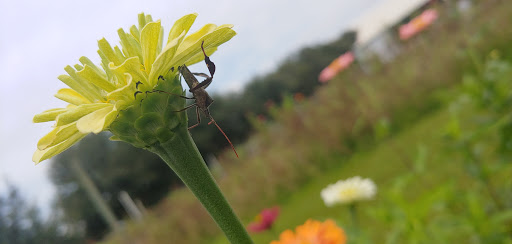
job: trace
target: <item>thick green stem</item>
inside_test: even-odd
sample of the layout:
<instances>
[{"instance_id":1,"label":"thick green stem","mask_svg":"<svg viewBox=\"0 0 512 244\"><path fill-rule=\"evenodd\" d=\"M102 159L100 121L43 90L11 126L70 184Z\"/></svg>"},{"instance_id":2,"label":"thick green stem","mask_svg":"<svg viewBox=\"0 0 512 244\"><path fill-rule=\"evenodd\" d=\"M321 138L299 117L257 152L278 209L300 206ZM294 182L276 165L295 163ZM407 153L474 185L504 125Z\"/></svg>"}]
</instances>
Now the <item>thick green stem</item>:
<instances>
[{"instance_id":1,"label":"thick green stem","mask_svg":"<svg viewBox=\"0 0 512 244\"><path fill-rule=\"evenodd\" d=\"M207 210L227 237L231 243L242 244L246 244L253 243L245 228L230 206L217 185L201 156L186 127L180 125L180 128L176 129L173 138L164 143L154 145L149 148L149 150L159 155L171 168L180 178L199 200Z\"/></svg>"}]
</instances>

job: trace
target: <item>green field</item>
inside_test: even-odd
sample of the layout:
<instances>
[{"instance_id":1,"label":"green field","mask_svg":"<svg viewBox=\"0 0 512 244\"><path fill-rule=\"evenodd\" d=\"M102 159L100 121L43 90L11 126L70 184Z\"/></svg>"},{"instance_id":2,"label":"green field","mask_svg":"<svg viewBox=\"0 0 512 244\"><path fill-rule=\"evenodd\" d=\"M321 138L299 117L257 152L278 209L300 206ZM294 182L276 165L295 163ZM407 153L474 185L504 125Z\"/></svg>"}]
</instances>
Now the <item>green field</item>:
<instances>
[{"instance_id":1,"label":"green field","mask_svg":"<svg viewBox=\"0 0 512 244\"><path fill-rule=\"evenodd\" d=\"M373 243L382 243L379 239L386 240L396 233L398 241L388 243L413 243L406 240L417 238L420 243L440 238L436 243L456 243L442 238L441 234L449 235L438 224L450 225L451 220L452 229L465 229L451 238L458 243L469 243L472 238L482 237L486 234L469 229L468 223L463 223L465 218L475 218L479 216L468 216L470 209L465 204L465 197L478 196L483 211L489 207L491 199L487 191L481 189L480 183L471 178L465 171L461 157L457 152L447 151L450 146L445 137L447 123L453 114L444 108L428 116L409 128L382 141L374 148L356 153L349 158L334 155L328 159L332 161L333 168L313 179L279 204L282 211L272 231L253 235L256 243L266 243L277 238L277 233L301 224L308 218L320 220L334 218L342 227L353 228L348 206L326 207L322 201L319 194L324 187L339 180L358 175L373 179L378 187L378 193L375 200L362 203L358 206L360 221L359 226L365 234L373 237ZM508 190L509 201L512 174L512 164L504 165L500 174L494 175L492 184L504 191ZM508 216L509 220L501 223L508 231L510 239L510 224L511 211L509 202L507 210L498 215ZM459 119L470 121L474 115L472 108L467 108ZM357 243L358 237L349 237L350 243ZM492 162L496 159L485 158ZM460 205L453 209L451 205ZM449 220L436 219L443 217ZM484 241L479 243L493 243ZM482 143L494 143L492 141ZM227 243L220 241L216 243Z\"/></svg>"}]
</instances>

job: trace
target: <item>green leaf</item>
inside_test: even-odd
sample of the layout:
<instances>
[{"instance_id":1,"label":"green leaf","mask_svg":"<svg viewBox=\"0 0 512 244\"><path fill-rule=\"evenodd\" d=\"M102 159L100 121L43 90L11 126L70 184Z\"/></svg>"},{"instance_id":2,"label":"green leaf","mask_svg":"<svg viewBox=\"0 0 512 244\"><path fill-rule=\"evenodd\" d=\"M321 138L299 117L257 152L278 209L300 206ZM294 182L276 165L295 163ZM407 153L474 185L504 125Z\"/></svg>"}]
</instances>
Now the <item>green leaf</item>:
<instances>
[{"instance_id":1,"label":"green leaf","mask_svg":"<svg viewBox=\"0 0 512 244\"><path fill-rule=\"evenodd\" d=\"M182 99L176 97L169 94L154 92L153 93L149 93L148 95L143 102L142 101L141 108L143 113L147 113L154 112L159 114L163 114L165 111L167 107L169 99ZM172 96L172 98L169 97Z\"/></svg>"},{"instance_id":2,"label":"green leaf","mask_svg":"<svg viewBox=\"0 0 512 244\"><path fill-rule=\"evenodd\" d=\"M110 127L111 129L115 131L116 135L120 136L130 136L135 137L137 131L134 127L133 122L131 123L124 121L117 121L113 123L112 123Z\"/></svg>"},{"instance_id":3,"label":"green leaf","mask_svg":"<svg viewBox=\"0 0 512 244\"><path fill-rule=\"evenodd\" d=\"M144 114L136 120L134 125L137 130L139 130L139 134L150 134L155 135L157 130L165 125L161 114L154 112L149 112L151 113L146 113Z\"/></svg>"},{"instance_id":4,"label":"green leaf","mask_svg":"<svg viewBox=\"0 0 512 244\"><path fill-rule=\"evenodd\" d=\"M164 142L165 142L171 139L175 136L175 133L170 130L171 129L165 128L160 128L156 131L156 135L158 139L161 143Z\"/></svg>"}]
</instances>

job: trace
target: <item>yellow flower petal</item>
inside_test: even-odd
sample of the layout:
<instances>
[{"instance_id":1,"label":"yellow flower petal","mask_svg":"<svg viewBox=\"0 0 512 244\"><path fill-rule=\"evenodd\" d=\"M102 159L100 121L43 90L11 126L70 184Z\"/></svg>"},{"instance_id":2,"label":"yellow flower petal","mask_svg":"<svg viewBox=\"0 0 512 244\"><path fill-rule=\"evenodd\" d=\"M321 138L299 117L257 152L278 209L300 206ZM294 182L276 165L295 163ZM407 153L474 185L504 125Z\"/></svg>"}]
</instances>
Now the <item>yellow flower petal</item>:
<instances>
[{"instance_id":1,"label":"yellow flower petal","mask_svg":"<svg viewBox=\"0 0 512 244\"><path fill-rule=\"evenodd\" d=\"M217 27L217 25L213 24L205 24L201 29L186 37L184 41L181 44L178 50L178 52L182 52L187 49L188 49L194 44L199 41L202 37L209 33L213 32Z\"/></svg>"},{"instance_id":2,"label":"yellow flower petal","mask_svg":"<svg viewBox=\"0 0 512 244\"><path fill-rule=\"evenodd\" d=\"M57 98L67 102L71 104L78 105L84 104L91 103L88 99L84 97L77 92L72 89L66 88L64 88L59 90L55 96Z\"/></svg>"},{"instance_id":3,"label":"yellow flower petal","mask_svg":"<svg viewBox=\"0 0 512 244\"><path fill-rule=\"evenodd\" d=\"M153 64L153 67L149 76L150 86L154 86L157 82L158 76L162 75L165 76L168 72L172 72L171 69L176 64L171 62L175 55L178 47L178 43L182 41L185 36L186 31L183 31L182 34L167 44L163 51L158 56ZM174 72L177 72L177 67L174 67Z\"/></svg>"},{"instance_id":4,"label":"yellow flower petal","mask_svg":"<svg viewBox=\"0 0 512 244\"><path fill-rule=\"evenodd\" d=\"M134 24L132 27L131 25L130 32L130 33L137 41L138 42L140 43L140 32L136 26Z\"/></svg>"},{"instance_id":5,"label":"yellow flower petal","mask_svg":"<svg viewBox=\"0 0 512 244\"><path fill-rule=\"evenodd\" d=\"M105 55L103 56L106 60L107 61L102 63L105 65L109 65L107 64L113 61L114 65L120 65L124 60L121 59L115 52L111 46L105 38L103 38L98 41L99 51L97 52ZM102 57L102 61L104 61L103 59Z\"/></svg>"},{"instance_id":6,"label":"yellow flower petal","mask_svg":"<svg viewBox=\"0 0 512 244\"><path fill-rule=\"evenodd\" d=\"M106 76L105 72L93 63L91 60L84 56L83 56L79 58L79 60L84 66L87 65L94 69L95 71L103 76Z\"/></svg>"},{"instance_id":7,"label":"yellow flower petal","mask_svg":"<svg viewBox=\"0 0 512 244\"><path fill-rule=\"evenodd\" d=\"M87 135L77 132L71 136L66 140L52 147L47 148L43 150L36 150L36 151L33 156L32 160L37 164L42 161L50 158L60 153L68 148L81 139Z\"/></svg>"},{"instance_id":8,"label":"yellow flower petal","mask_svg":"<svg viewBox=\"0 0 512 244\"><path fill-rule=\"evenodd\" d=\"M182 35L183 32L187 33L191 27L195 20L198 14L197 13L193 13L193 14L186 15L181 18L175 22L169 33L168 38L168 43L172 41ZM180 44L179 42L178 45Z\"/></svg>"},{"instance_id":9,"label":"yellow flower petal","mask_svg":"<svg viewBox=\"0 0 512 244\"><path fill-rule=\"evenodd\" d=\"M68 111L57 116L56 123L57 121L56 126L60 126L75 122L84 116L89 114L97 110L102 109L106 107L111 107L114 105L107 103L95 103L93 104L83 104L72 109L69 109Z\"/></svg>"},{"instance_id":10,"label":"yellow flower petal","mask_svg":"<svg viewBox=\"0 0 512 244\"><path fill-rule=\"evenodd\" d=\"M74 134L78 132L78 130L76 127L76 123L72 123L67 125L54 128L53 130L43 137L38 141L37 147L39 150L43 150L47 148L55 145L58 144L72 136Z\"/></svg>"},{"instance_id":11,"label":"yellow flower petal","mask_svg":"<svg viewBox=\"0 0 512 244\"><path fill-rule=\"evenodd\" d=\"M139 43L135 37L131 35L125 33L123 29L122 28L118 30L118 36L120 37L121 45L122 43L123 52L128 58L135 57L139 57L139 60L142 60L142 55L141 47Z\"/></svg>"},{"instance_id":12,"label":"yellow flower petal","mask_svg":"<svg viewBox=\"0 0 512 244\"><path fill-rule=\"evenodd\" d=\"M75 73L81 78L86 80L105 91L108 93L116 89L115 85L108 81L106 76L103 76L95 71L94 69L87 65L85 65L83 69Z\"/></svg>"},{"instance_id":13,"label":"yellow flower petal","mask_svg":"<svg viewBox=\"0 0 512 244\"><path fill-rule=\"evenodd\" d=\"M127 84L124 86L115 90L107 95L107 99L117 101L121 102L122 100L127 106L127 101L131 101L135 100L135 95L134 95L136 91L135 85L131 76L129 72L124 74L126 76L125 80L127 80ZM120 109L118 110L122 109L124 108L118 108ZM117 110L117 105L116 108Z\"/></svg>"},{"instance_id":14,"label":"yellow flower petal","mask_svg":"<svg viewBox=\"0 0 512 244\"><path fill-rule=\"evenodd\" d=\"M146 73L141 71L141 64L139 59L136 55L136 57L132 57L127 59L122 64L118 66L114 66L112 62L111 65L110 63L109 68L116 77L119 82L118 87L120 86L124 86L128 83L126 79L126 73L129 73L134 80L142 82L145 86L150 84L147 84L147 75Z\"/></svg>"},{"instance_id":15,"label":"yellow flower petal","mask_svg":"<svg viewBox=\"0 0 512 244\"><path fill-rule=\"evenodd\" d=\"M34 116L33 121L34 123L38 123L51 121L55 121L57 116L67 111L67 109L65 108L57 108L53 109L47 110L41 113Z\"/></svg>"},{"instance_id":16,"label":"yellow flower petal","mask_svg":"<svg viewBox=\"0 0 512 244\"><path fill-rule=\"evenodd\" d=\"M82 95L90 101L97 101L102 99L102 96L95 86L93 88L91 84L85 86L84 81L83 81L78 78L75 73L76 71L70 66L66 66L65 70L72 73L77 79L67 75L62 75L58 76L59 81L60 80L72 89L76 91L80 94Z\"/></svg>"},{"instance_id":17,"label":"yellow flower petal","mask_svg":"<svg viewBox=\"0 0 512 244\"><path fill-rule=\"evenodd\" d=\"M158 55L157 50L158 52L158 47L161 37L161 26L160 21L156 21L158 22L153 22L149 23L142 29L141 34L141 44L144 66L146 73L149 74L152 68L153 63Z\"/></svg>"},{"instance_id":18,"label":"yellow flower petal","mask_svg":"<svg viewBox=\"0 0 512 244\"><path fill-rule=\"evenodd\" d=\"M99 133L109 126L117 116L118 111L114 109L114 105L108 103L109 106L95 111L81 118L77 122L77 126L78 130L82 133L95 133L95 134Z\"/></svg>"},{"instance_id":19,"label":"yellow flower petal","mask_svg":"<svg viewBox=\"0 0 512 244\"><path fill-rule=\"evenodd\" d=\"M185 63L188 67L189 66L193 64L197 63L204 60L204 55L202 52L198 52L192 57L188 59ZM216 50L217 52L217 47L211 47L209 48L205 48L205 51L207 54L209 56L215 52Z\"/></svg>"},{"instance_id":20,"label":"yellow flower petal","mask_svg":"<svg viewBox=\"0 0 512 244\"><path fill-rule=\"evenodd\" d=\"M193 57L202 52L201 49L201 44L204 40L204 46L205 50L210 49L216 47L229 40L236 35L235 31L231 29L233 25L223 25L223 26L203 36L196 36L192 39L188 40L192 35L186 38L183 42L182 46L179 47L176 55L172 62L173 63L179 63L177 64L185 63L189 59ZM181 48L187 41L190 42L196 41L194 42L196 43L188 45L185 50Z\"/></svg>"},{"instance_id":21,"label":"yellow flower petal","mask_svg":"<svg viewBox=\"0 0 512 244\"><path fill-rule=\"evenodd\" d=\"M148 22L153 22L152 19L151 15L145 15L144 13L140 13L139 15L138 13L138 20L139 30L142 30Z\"/></svg>"}]
</instances>

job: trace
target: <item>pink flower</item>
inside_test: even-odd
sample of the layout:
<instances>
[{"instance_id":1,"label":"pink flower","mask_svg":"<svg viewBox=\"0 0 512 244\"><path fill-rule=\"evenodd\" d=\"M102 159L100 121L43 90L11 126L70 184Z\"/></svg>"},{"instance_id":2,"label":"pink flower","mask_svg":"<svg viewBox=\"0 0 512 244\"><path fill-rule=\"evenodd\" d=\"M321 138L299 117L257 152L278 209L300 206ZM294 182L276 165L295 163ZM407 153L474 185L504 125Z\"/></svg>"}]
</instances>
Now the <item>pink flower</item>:
<instances>
[{"instance_id":1,"label":"pink flower","mask_svg":"<svg viewBox=\"0 0 512 244\"><path fill-rule=\"evenodd\" d=\"M321 72L319 76L319 81L323 83L324 83L330 80L341 71L349 67L349 65L353 62L355 58L353 54L350 51L343 54L337 58L333 61L323 70Z\"/></svg>"},{"instance_id":2,"label":"pink flower","mask_svg":"<svg viewBox=\"0 0 512 244\"><path fill-rule=\"evenodd\" d=\"M279 214L279 206L275 206L271 208L264 209L255 217L255 221L251 222L247 227L250 232L261 232L270 229Z\"/></svg>"},{"instance_id":3,"label":"pink flower","mask_svg":"<svg viewBox=\"0 0 512 244\"><path fill-rule=\"evenodd\" d=\"M436 10L434 9L428 9L408 23L403 25L399 27L399 33L400 39L405 40L406 40L417 34L422 31L429 26L438 18L438 14Z\"/></svg>"}]
</instances>

